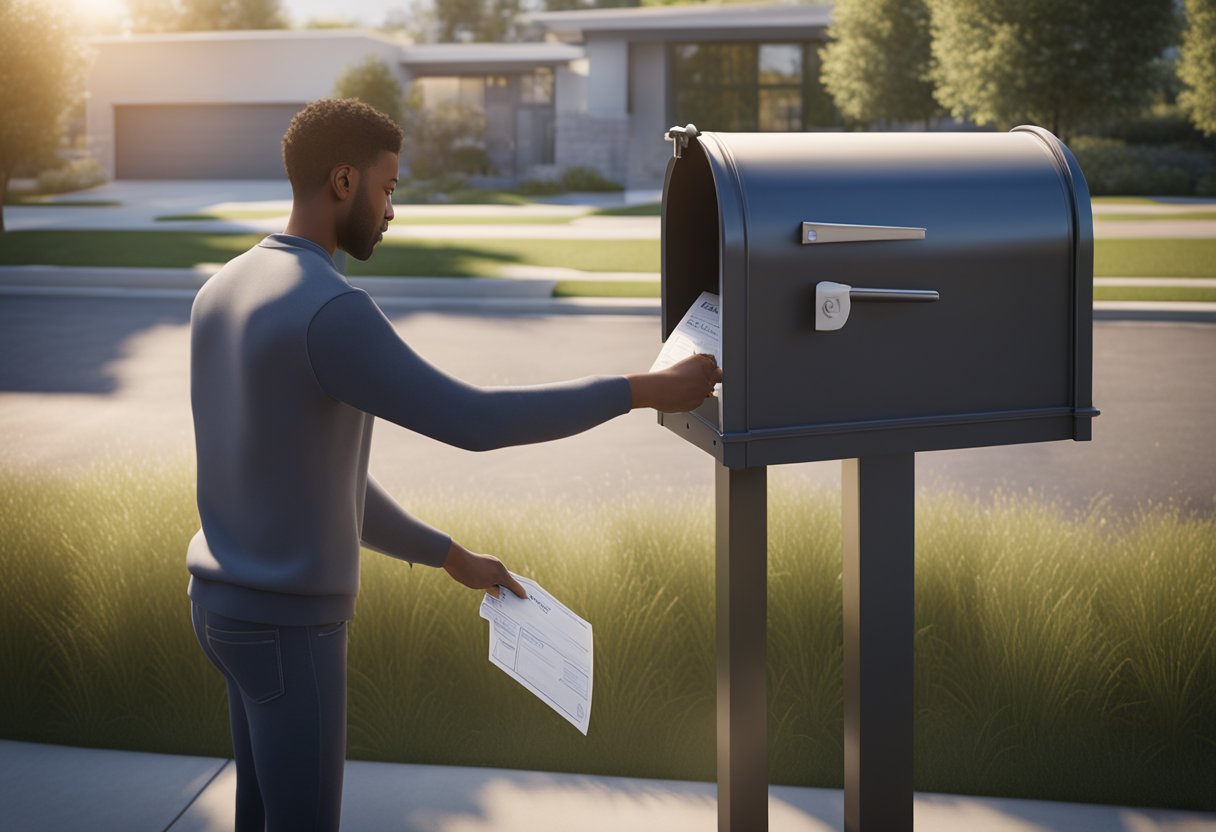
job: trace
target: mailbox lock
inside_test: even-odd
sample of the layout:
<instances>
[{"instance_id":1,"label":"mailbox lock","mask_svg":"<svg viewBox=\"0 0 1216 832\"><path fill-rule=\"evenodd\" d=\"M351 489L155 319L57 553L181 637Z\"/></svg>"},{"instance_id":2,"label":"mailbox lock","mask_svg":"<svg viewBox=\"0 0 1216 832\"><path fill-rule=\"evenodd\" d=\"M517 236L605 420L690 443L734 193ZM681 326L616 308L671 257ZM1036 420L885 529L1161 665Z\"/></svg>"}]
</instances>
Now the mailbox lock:
<instances>
[{"instance_id":1,"label":"mailbox lock","mask_svg":"<svg viewBox=\"0 0 1216 832\"><path fill-rule=\"evenodd\" d=\"M816 286L815 329L819 331L829 331L841 329L848 319L853 301L935 302L940 299L940 293L935 290L860 288L828 281L821 281Z\"/></svg>"}]
</instances>

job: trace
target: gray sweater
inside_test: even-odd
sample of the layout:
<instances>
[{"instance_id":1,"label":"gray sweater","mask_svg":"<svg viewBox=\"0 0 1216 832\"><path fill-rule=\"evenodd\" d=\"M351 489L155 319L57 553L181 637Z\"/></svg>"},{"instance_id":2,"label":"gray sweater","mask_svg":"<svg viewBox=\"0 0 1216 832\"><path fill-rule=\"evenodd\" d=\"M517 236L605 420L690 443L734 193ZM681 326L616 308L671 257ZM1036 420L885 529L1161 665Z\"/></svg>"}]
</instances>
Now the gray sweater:
<instances>
[{"instance_id":1,"label":"gray sweater","mask_svg":"<svg viewBox=\"0 0 1216 832\"><path fill-rule=\"evenodd\" d=\"M359 545L411 562L441 566L451 542L447 535L406 514L367 473L373 422L377 416L457 447L479 450L550 440L581 432L631 409L631 390L624 376L604 376L530 387L481 388L459 381L429 364L404 343L372 299L338 272L324 247L303 238L275 233L226 265L198 292L191 312L191 392L197 456L197 498L201 528L188 545L189 594L199 605L225 616L284 625L320 624L352 617L359 586Z\"/></svg>"}]
</instances>

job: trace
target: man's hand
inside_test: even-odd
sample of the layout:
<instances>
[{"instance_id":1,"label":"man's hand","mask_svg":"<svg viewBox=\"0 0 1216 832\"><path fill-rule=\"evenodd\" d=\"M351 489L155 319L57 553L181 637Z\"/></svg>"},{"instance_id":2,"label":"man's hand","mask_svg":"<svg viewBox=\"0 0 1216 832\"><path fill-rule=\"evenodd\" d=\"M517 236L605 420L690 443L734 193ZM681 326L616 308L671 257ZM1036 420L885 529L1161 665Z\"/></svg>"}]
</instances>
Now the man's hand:
<instances>
[{"instance_id":1,"label":"man's hand","mask_svg":"<svg viewBox=\"0 0 1216 832\"><path fill-rule=\"evenodd\" d=\"M472 553L453 540L442 567L456 581L470 588L486 590L496 598L500 595L499 586L505 587L522 599L528 598L526 592L496 556Z\"/></svg>"},{"instance_id":2,"label":"man's hand","mask_svg":"<svg viewBox=\"0 0 1216 832\"><path fill-rule=\"evenodd\" d=\"M684 412L693 410L712 394L714 385L722 381L722 370L717 367L713 356L698 354L683 360L661 371L637 374L627 376L633 393L633 408L650 407L663 412Z\"/></svg>"}]
</instances>

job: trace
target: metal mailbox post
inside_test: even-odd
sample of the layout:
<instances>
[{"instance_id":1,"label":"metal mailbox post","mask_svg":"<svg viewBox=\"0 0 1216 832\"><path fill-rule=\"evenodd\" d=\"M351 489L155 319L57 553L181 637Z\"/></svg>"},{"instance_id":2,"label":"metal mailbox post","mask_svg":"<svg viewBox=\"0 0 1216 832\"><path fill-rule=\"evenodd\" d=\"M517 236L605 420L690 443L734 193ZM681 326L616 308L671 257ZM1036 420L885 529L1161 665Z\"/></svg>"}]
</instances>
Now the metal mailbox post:
<instances>
[{"instance_id":1,"label":"metal mailbox post","mask_svg":"<svg viewBox=\"0 0 1216 832\"><path fill-rule=\"evenodd\" d=\"M1076 161L1062 142L1040 127L1019 127L1008 133L846 133L754 134L700 133L692 125L668 131L675 150L664 181L662 217L662 336L665 341L702 290L720 295L723 381L719 396L690 413L660 415L659 422L716 458L717 724L719 831L756 832L767 828L766 643L766 465L832 459L843 461L845 769L845 828L851 832L912 829L914 453L923 451L1091 437L1093 234L1088 190Z\"/></svg>"}]
</instances>

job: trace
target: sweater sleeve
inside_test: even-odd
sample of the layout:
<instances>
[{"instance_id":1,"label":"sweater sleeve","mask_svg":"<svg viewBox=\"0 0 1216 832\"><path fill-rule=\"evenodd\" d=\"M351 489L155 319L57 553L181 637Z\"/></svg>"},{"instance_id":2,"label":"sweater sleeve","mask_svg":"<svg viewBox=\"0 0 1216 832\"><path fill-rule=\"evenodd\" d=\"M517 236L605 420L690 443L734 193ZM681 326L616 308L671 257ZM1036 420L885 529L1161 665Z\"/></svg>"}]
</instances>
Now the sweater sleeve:
<instances>
[{"instance_id":1,"label":"sweater sleeve","mask_svg":"<svg viewBox=\"0 0 1216 832\"><path fill-rule=\"evenodd\" d=\"M374 478L369 475L367 479L361 542L367 548L399 559L437 567L443 565L451 542L450 536L413 517L402 509Z\"/></svg>"},{"instance_id":2,"label":"sweater sleeve","mask_svg":"<svg viewBox=\"0 0 1216 832\"><path fill-rule=\"evenodd\" d=\"M397 334L389 321L366 293L355 289L329 300L314 316L307 330L307 350L317 381L329 395L356 408L448 444L470 450L481 450L546 441L577 434L630 410L632 392L625 376L596 376L558 383L519 387L479 388L448 375L421 358Z\"/></svg>"}]
</instances>

